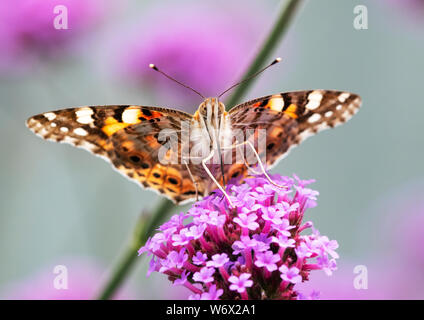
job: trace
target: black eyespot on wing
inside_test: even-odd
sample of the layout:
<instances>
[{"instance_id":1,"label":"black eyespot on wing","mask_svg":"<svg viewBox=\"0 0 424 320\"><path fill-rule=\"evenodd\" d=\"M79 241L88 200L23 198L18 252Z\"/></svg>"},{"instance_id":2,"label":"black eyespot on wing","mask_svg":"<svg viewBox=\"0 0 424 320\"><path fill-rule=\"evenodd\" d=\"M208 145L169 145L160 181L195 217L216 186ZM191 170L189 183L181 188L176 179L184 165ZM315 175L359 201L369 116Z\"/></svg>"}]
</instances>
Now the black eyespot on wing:
<instances>
[{"instance_id":1,"label":"black eyespot on wing","mask_svg":"<svg viewBox=\"0 0 424 320\"><path fill-rule=\"evenodd\" d=\"M128 105L123 105L121 106L120 106L114 110L113 117L115 119L119 122L122 122L122 115L125 109L129 107Z\"/></svg>"},{"instance_id":2,"label":"black eyespot on wing","mask_svg":"<svg viewBox=\"0 0 424 320\"><path fill-rule=\"evenodd\" d=\"M171 184L176 185L178 184L178 180L172 177L169 177L168 180Z\"/></svg>"},{"instance_id":3,"label":"black eyespot on wing","mask_svg":"<svg viewBox=\"0 0 424 320\"><path fill-rule=\"evenodd\" d=\"M139 156L133 155L134 156L130 156L130 160L135 163L137 163L141 160Z\"/></svg>"},{"instance_id":4,"label":"black eyespot on wing","mask_svg":"<svg viewBox=\"0 0 424 320\"><path fill-rule=\"evenodd\" d=\"M271 143L267 145L267 150L272 150L274 148L275 144L276 143Z\"/></svg>"},{"instance_id":5,"label":"black eyespot on wing","mask_svg":"<svg viewBox=\"0 0 424 320\"><path fill-rule=\"evenodd\" d=\"M141 165L141 168L146 169L150 168L150 165L149 164L144 162L145 163L141 163L140 167Z\"/></svg>"},{"instance_id":6,"label":"black eyespot on wing","mask_svg":"<svg viewBox=\"0 0 424 320\"><path fill-rule=\"evenodd\" d=\"M269 99L265 99L262 101L261 102L259 106L260 107L265 107L268 103L270 99L268 98Z\"/></svg>"},{"instance_id":7,"label":"black eyespot on wing","mask_svg":"<svg viewBox=\"0 0 424 320\"><path fill-rule=\"evenodd\" d=\"M150 117L152 116L152 113L150 112L151 111L145 108L144 108L141 110L142 112L145 116Z\"/></svg>"}]
</instances>

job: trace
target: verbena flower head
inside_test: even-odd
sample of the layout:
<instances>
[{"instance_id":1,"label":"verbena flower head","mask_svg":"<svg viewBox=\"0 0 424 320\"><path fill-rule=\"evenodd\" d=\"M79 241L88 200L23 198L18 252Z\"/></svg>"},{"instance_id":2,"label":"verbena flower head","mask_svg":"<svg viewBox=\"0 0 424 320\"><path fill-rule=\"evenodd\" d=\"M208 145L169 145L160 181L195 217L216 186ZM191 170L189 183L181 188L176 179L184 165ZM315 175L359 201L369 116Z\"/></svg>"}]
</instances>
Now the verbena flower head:
<instances>
[{"instance_id":1,"label":"verbena flower head","mask_svg":"<svg viewBox=\"0 0 424 320\"><path fill-rule=\"evenodd\" d=\"M292 178L275 175L271 178L279 184L288 187L285 189L276 187L262 176L255 176L247 179L240 185L227 185L226 189L236 206L234 209L230 208L221 192L217 191L194 204L187 214L176 215L159 228L159 232L147 241L139 251L139 255L147 251L152 257L148 274L154 271L164 273L176 285L184 285L194 293L189 299L304 299L317 297L317 292L308 297L296 291L295 285L307 280L312 270L322 270L329 275L336 269L337 249L337 242L321 235L313 226L312 222L304 220L305 210L316 205L317 192L307 187L314 180L304 181L295 176Z\"/></svg>"}]
</instances>

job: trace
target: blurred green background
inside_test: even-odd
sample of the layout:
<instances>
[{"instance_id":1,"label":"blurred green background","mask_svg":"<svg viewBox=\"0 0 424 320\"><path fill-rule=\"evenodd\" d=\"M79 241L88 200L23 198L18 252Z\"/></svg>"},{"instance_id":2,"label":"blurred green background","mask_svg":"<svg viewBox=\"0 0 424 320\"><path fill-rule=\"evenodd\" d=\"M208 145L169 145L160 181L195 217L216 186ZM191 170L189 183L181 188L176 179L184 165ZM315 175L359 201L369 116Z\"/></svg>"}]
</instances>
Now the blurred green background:
<instances>
[{"instance_id":1,"label":"blurred green background","mask_svg":"<svg viewBox=\"0 0 424 320\"><path fill-rule=\"evenodd\" d=\"M360 111L349 123L311 138L296 149L272 171L287 175L294 173L305 179L313 178L318 181L312 186L319 191L318 207L310 210L308 217L322 233L339 242L340 265L347 264L345 272L351 285L354 265L381 266L384 262L400 259L390 239L402 236L400 230L381 227L389 218L395 225L408 218L409 210L398 210L390 215L387 211L394 198L414 193L417 203L424 197L423 144L423 121L424 23L407 16L409 8L387 1L367 1L369 30L356 30L353 26L353 8L363 2L353 1L319 0L305 2L283 42L274 55L283 57L282 63L263 74L243 100L284 91L320 88L352 91L362 96L363 105ZM166 106L194 111L199 103L187 106L178 96L154 94L145 86L123 82L108 59L115 57L115 52L126 51L125 47L113 47L112 37L118 38L137 24L152 32L157 28L166 28L166 20L143 24L144 17L156 2L134 0L110 14L90 35L84 49L74 56L45 63L28 71L0 75L0 295L7 298L7 287L41 272L51 273L55 265L62 264L65 258L90 259L100 263L104 278L119 255L141 213L154 207L160 200L156 194L139 188L111 169L109 164L85 152L66 145L49 143L38 138L25 127L25 119L35 114L64 107L84 105L131 104ZM196 7L213 8L213 14L203 19L219 17L220 11L230 13L242 5L260 8L256 16L253 11L246 19L260 19L258 35L251 38L251 51L245 53L245 57L252 57L272 24L281 1L235 1L230 5L225 1L204 1ZM134 298L160 299L178 296L180 289L171 288L163 274L154 274L146 279L147 259L141 261L126 283ZM417 290L404 297L423 298L423 291ZM178 1L182 8L193 6L195 1ZM234 61L234 74L241 75L244 70ZM370 271L369 287L376 286ZM166 8L172 1L161 1L161 7ZM174 212L187 210L179 207ZM183 94L192 94L180 88ZM424 283L415 283L421 288Z\"/></svg>"}]
</instances>

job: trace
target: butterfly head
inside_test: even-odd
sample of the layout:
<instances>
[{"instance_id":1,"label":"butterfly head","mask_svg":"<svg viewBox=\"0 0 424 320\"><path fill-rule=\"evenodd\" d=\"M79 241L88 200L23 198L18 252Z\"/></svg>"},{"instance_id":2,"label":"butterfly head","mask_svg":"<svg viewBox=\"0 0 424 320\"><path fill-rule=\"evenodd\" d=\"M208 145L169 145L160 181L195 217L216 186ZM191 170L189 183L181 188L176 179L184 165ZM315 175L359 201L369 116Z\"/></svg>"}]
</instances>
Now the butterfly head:
<instances>
[{"instance_id":1,"label":"butterfly head","mask_svg":"<svg viewBox=\"0 0 424 320\"><path fill-rule=\"evenodd\" d=\"M221 116L225 114L225 108L224 103L220 102L218 98L214 97L215 98L206 98L200 105L197 112L196 112L198 116L202 118L206 124L207 123L211 124L215 127L218 127Z\"/></svg>"}]
</instances>

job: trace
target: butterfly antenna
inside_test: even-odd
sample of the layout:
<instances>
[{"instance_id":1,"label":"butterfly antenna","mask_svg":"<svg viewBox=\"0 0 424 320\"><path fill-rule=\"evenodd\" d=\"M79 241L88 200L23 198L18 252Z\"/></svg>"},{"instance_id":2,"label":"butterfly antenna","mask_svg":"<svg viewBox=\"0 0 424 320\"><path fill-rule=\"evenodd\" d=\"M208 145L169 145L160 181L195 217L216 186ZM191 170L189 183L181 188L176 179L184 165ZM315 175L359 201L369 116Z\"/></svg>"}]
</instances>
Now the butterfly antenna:
<instances>
[{"instance_id":1,"label":"butterfly antenna","mask_svg":"<svg viewBox=\"0 0 424 320\"><path fill-rule=\"evenodd\" d=\"M218 97L219 98L223 95L237 86L249 80L250 80L260 74L267 69L272 66L281 61L281 59L282 58L278 57L268 65L245 79L233 85L220 94Z\"/></svg>"},{"instance_id":2,"label":"butterfly antenna","mask_svg":"<svg viewBox=\"0 0 424 320\"><path fill-rule=\"evenodd\" d=\"M199 95L200 96L204 99L207 99L201 93L189 86L179 81L165 73L156 67L157 66L153 64L149 64L149 67L154 70L160 73L169 79L192 91Z\"/></svg>"}]
</instances>

